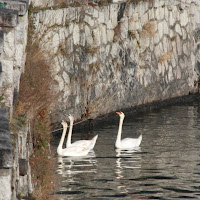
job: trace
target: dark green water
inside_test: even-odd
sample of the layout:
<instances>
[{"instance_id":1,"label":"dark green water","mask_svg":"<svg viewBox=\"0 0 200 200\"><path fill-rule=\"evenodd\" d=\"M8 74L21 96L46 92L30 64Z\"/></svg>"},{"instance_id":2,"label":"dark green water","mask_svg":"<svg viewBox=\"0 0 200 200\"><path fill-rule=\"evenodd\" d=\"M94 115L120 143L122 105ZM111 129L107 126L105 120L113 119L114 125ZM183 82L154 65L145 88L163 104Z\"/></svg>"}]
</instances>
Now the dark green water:
<instances>
[{"instance_id":1,"label":"dark green water","mask_svg":"<svg viewBox=\"0 0 200 200\"><path fill-rule=\"evenodd\" d=\"M132 115L126 116L124 121L122 137L136 137L143 133L143 139L140 148L133 151L116 151L114 147L118 126L118 115L113 115L113 123L105 125L93 131L92 135L100 134L93 152L87 157L80 159L61 158L57 157L57 167L55 171L57 177L58 185L53 194L57 200L82 199L159 199L167 200L172 199L200 199L200 108L198 103L190 103L190 104L178 106L172 106L155 111L138 115ZM84 133L73 132L73 140L77 140L84 137Z\"/></svg>"}]
</instances>

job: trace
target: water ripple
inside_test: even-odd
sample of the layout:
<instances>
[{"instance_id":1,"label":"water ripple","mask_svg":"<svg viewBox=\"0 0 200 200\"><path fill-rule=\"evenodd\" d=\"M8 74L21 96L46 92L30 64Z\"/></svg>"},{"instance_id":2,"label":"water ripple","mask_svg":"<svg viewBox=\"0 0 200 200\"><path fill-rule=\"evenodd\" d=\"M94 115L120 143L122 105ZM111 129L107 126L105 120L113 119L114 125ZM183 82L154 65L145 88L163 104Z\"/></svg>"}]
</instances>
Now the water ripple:
<instances>
[{"instance_id":1,"label":"water ripple","mask_svg":"<svg viewBox=\"0 0 200 200\"><path fill-rule=\"evenodd\" d=\"M174 188L170 187L163 187L163 189L168 190L169 190L179 193L195 193L196 191L189 190L176 188L172 187Z\"/></svg>"},{"instance_id":2,"label":"water ripple","mask_svg":"<svg viewBox=\"0 0 200 200\"><path fill-rule=\"evenodd\" d=\"M200 171L200 150L199 145L200 139L200 116L199 112L200 108L200 103L189 105L168 107L153 112L125 117L123 128L123 137L135 137L142 133L143 135L143 140L140 148L127 151L123 150L115 150L114 147L118 127L118 123L95 129L93 135L99 135L95 148L87 157L79 158L74 158L58 157L56 173L55 175L58 179L58 185L54 194L57 200L98 199L110 199L114 200L119 199L133 200L144 199L157 199L161 200L182 199L200 199L200 183L199 179ZM75 133L76 137L79 138L81 133Z\"/></svg>"}]
</instances>

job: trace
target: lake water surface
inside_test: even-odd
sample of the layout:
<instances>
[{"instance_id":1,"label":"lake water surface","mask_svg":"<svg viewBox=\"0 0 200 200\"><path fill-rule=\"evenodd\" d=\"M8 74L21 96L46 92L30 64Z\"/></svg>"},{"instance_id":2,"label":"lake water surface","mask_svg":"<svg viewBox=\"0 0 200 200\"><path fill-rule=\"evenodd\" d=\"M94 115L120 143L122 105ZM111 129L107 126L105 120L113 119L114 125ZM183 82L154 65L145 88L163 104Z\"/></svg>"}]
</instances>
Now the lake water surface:
<instances>
[{"instance_id":1,"label":"lake water surface","mask_svg":"<svg viewBox=\"0 0 200 200\"><path fill-rule=\"evenodd\" d=\"M55 171L57 178L58 185L53 194L57 200L82 199L161 199L165 200L172 199L200 199L200 115L198 103L191 103L186 105L172 106L147 113L130 115L125 117L123 127L122 138L127 137L137 137L142 133L143 139L140 148L130 151L125 151L115 150L114 145L117 133L119 117L117 114L113 116L113 124L105 122L109 119L104 118L105 124L101 128L97 128L92 132L91 136L98 134L99 136L94 151L90 153L87 157L74 159L63 157L57 157L57 163ZM89 134L86 133L74 131L72 140L78 140Z\"/></svg>"}]
</instances>

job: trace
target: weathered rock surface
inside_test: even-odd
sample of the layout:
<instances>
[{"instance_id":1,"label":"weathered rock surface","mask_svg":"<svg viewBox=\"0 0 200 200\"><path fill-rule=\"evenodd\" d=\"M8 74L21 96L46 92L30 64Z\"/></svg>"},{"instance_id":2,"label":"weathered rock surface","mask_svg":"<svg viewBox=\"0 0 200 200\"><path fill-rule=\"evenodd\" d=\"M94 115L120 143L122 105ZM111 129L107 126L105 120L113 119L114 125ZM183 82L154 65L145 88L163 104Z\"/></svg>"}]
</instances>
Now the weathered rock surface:
<instances>
[{"instance_id":1,"label":"weathered rock surface","mask_svg":"<svg viewBox=\"0 0 200 200\"><path fill-rule=\"evenodd\" d=\"M13 161L12 154L12 146L11 142L9 126L7 113L6 109L0 109L0 168L11 168L12 166Z\"/></svg>"},{"instance_id":2,"label":"weathered rock surface","mask_svg":"<svg viewBox=\"0 0 200 200\"><path fill-rule=\"evenodd\" d=\"M189 94L198 91L197 84L199 76L198 71L199 70L198 51L199 40L195 40L199 27L200 17L199 19L200 8L196 1L169 1L156 0L153 2L117 2L105 5L102 7L88 5L83 9L80 7L70 7L53 10L54 9L39 10L33 14L35 29L35 35L39 36L41 46L53 60L51 63L52 73L57 83L55 86L56 90L60 92L56 104L56 108L52 113L53 119L56 123L65 117L67 113L73 113L77 119L88 115L88 111L91 111L90 117L95 117L100 114L104 114L116 110L135 106L158 100L164 100L170 98Z\"/></svg>"},{"instance_id":3,"label":"weathered rock surface","mask_svg":"<svg viewBox=\"0 0 200 200\"><path fill-rule=\"evenodd\" d=\"M16 102L16 98L19 88L21 74L24 70L26 54L25 52L27 43L28 17L27 11L29 3L29 0L11 0L13 1L5 0L0 2L0 200L15 200L19 194L27 196L33 191L32 187L31 172L29 163L22 164L23 160L28 161L32 150L31 138L28 137L28 133L31 128L27 125L18 130L18 133L10 133L9 122L12 118L13 110L13 103ZM12 144L11 141L11 134L12 136Z\"/></svg>"},{"instance_id":4,"label":"weathered rock surface","mask_svg":"<svg viewBox=\"0 0 200 200\"><path fill-rule=\"evenodd\" d=\"M19 86L21 74L24 70L26 55L27 34L28 28L28 16L27 12L28 6L28 1L19 1L15 0L13 1L6 0L0 1L1 5L5 4L5 8L0 8L0 60L1 64L0 81L0 95L2 98L0 104L8 108L10 116L12 116L13 105L14 91L19 91ZM17 5L23 5L23 11L19 9ZM14 7L10 7L11 3Z\"/></svg>"},{"instance_id":5,"label":"weathered rock surface","mask_svg":"<svg viewBox=\"0 0 200 200\"><path fill-rule=\"evenodd\" d=\"M11 142L9 126L8 119L8 117L6 109L0 109L0 196L1 199L10 200L11 198L11 181L12 173L13 159L12 152L13 150Z\"/></svg>"}]
</instances>

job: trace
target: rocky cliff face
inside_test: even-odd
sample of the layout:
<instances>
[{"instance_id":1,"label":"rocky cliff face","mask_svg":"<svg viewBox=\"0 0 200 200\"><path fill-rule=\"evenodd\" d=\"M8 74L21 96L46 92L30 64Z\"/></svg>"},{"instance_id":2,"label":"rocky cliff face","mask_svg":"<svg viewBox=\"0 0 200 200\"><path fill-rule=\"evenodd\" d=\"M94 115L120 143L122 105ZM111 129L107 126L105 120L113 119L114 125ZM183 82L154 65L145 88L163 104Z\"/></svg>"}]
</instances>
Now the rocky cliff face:
<instances>
[{"instance_id":1,"label":"rocky cliff face","mask_svg":"<svg viewBox=\"0 0 200 200\"><path fill-rule=\"evenodd\" d=\"M55 8L40 10L32 14L35 28L34 30L35 34L39 39L41 48L43 48L51 62L52 73L56 82L54 89L59 92L57 100L56 107L52 113L55 121L59 121L65 117L67 113L72 113L79 119L84 116L95 117L100 114L104 114L119 109L127 108L151 102L189 94L198 91L199 66L198 61L199 32L200 28L199 23L199 14L200 9L198 1L166 1L156 0L154 1L143 1L135 3L134 1L125 2L109 3L100 6L94 3L83 4L82 6Z\"/></svg>"}]
</instances>

